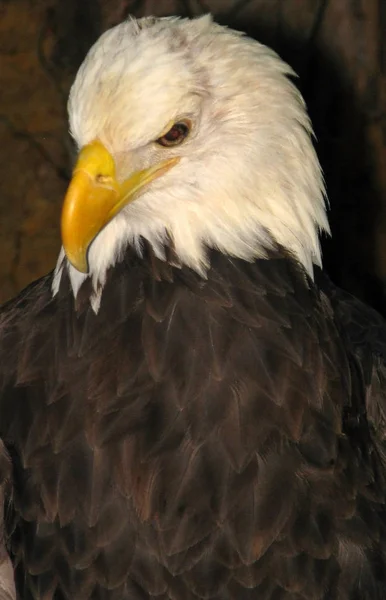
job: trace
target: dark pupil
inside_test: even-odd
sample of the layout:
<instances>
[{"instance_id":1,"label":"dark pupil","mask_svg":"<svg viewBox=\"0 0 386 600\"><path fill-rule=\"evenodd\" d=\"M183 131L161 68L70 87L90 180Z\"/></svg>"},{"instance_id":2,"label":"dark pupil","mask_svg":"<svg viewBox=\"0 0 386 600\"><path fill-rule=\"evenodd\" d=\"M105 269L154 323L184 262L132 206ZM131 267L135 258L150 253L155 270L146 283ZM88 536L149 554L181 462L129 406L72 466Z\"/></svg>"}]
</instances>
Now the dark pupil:
<instances>
[{"instance_id":1,"label":"dark pupil","mask_svg":"<svg viewBox=\"0 0 386 600\"><path fill-rule=\"evenodd\" d=\"M167 141L172 142L173 142L178 140L185 135L186 131L186 126L182 124L177 124L179 125L174 125L164 136Z\"/></svg>"}]
</instances>

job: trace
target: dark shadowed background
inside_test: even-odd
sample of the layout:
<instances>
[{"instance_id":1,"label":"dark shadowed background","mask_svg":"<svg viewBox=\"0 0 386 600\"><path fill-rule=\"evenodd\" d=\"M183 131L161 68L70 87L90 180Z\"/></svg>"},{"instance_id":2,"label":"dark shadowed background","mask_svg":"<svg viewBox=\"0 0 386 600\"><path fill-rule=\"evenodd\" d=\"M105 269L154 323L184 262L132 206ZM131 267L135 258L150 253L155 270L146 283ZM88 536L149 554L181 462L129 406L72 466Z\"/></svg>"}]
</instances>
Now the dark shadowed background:
<instances>
[{"instance_id":1,"label":"dark shadowed background","mask_svg":"<svg viewBox=\"0 0 386 600\"><path fill-rule=\"evenodd\" d=\"M90 46L102 32L131 14L135 16L176 14L189 17L211 11L219 22L241 30L274 48L300 74L299 85L306 99L317 136L317 149L325 174L331 207L330 216L333 238L323 241L326 268L335 282L371 303L386 314L386 146L386 0L0 0L0 302L4 301L34 279L45 273L54 266L59 246L59 219L61 204L71 170L72 152L66 121L66 97L76 71Z\"/></svg>"}]
</instances>

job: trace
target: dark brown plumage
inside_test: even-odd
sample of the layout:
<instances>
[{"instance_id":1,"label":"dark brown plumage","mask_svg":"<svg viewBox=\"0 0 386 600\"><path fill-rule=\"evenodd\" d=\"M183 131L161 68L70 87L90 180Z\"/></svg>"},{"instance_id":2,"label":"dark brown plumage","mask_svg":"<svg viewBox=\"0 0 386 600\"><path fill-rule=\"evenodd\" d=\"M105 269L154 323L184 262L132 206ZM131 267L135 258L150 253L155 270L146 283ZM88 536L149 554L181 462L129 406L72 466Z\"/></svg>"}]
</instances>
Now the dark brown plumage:
<instances>
[{"instance_id":1,"label":"dark brown plumage","mask_svg":"<svg viewBox=\"0 0 386 600\"><path fill-rule=\"evenodd\" d=\"M5 541L15 568L17 586L20 599L48 599L277 600L380 600L386 597L385 432L385 324L374 312L334 288L319 272L315 285L295 262L279 250L267 259L248 263L211 251L211 268L205 281L192 271L156 260L149 247L142 259L129 252L123 262L110 271L98 316L89 308L87 282L81 290L76 307L65 275L57 297L51 298L51 275L39 280L3 308L0 317L0 433L13 464L12 475L3 449L2 477L6 509Z\"/></svg>"}]
</instances>

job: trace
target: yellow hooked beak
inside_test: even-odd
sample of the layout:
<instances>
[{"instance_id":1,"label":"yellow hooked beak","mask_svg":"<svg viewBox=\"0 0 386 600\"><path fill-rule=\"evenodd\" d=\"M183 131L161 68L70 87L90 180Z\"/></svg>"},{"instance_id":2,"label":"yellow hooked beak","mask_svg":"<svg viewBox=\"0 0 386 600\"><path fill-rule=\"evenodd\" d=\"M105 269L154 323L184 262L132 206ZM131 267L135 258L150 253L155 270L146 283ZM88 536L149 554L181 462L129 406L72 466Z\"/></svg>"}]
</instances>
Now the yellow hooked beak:
<instances>
[{"instance_id":1,"label":"yellow hooked beak","mask_svg":"<svg viewBox=\"0 0 386 600\"><path fill-rule=\"evenodd\" d=\"M178 157L165 160L152 167L133 173L127 180L120 184L116 178L115 162L112 156L100 141L96 140L82 148L75 166L72 179L66 194L62 211L61 223L62 243L68 259L77 270L84 273L88 272L87 252L91 243L103 228L124 206L135 199L143 187L166 172L179 161Z\"/></svg>"}]
</instances>

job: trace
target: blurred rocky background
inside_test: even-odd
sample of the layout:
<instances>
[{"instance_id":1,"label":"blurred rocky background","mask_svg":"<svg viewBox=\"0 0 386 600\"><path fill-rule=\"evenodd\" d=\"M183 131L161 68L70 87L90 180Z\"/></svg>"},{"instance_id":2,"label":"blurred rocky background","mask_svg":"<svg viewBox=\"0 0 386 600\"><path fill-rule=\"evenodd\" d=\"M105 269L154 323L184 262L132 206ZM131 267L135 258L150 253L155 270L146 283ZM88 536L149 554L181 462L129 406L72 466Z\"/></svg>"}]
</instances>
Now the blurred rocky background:
<instances>
[{"instance_id":1,"label":"blurred rocky background","mask_svg":"<svg viewBox=\"0 0 386 600\"><path fill-rule=\"evenodd\" d=\"M90 46L102 32L131 14L137 17L150 14L192 16L211 12L219 22L241 30L274 48L299 74L298 84L305 97L312 117L317 138L317 149L322 163L329 192L332 239L323 241L326 268L335 282L371 303L386 314L386 50L386 0L0 0L0 303L54 266L59 246L59 218L62 199L68 182L73 157L66 121L66 98L75 73Z\"/></svg>"}]
</instances>

